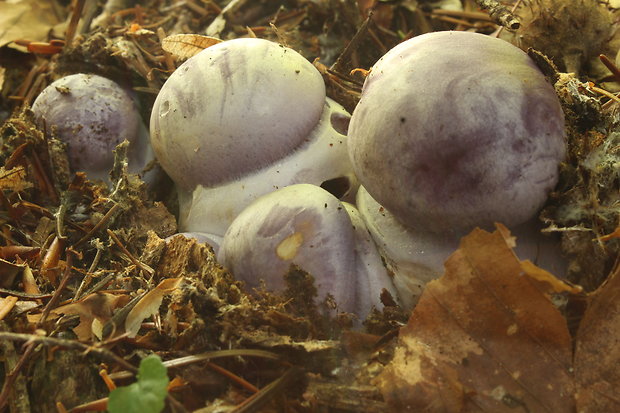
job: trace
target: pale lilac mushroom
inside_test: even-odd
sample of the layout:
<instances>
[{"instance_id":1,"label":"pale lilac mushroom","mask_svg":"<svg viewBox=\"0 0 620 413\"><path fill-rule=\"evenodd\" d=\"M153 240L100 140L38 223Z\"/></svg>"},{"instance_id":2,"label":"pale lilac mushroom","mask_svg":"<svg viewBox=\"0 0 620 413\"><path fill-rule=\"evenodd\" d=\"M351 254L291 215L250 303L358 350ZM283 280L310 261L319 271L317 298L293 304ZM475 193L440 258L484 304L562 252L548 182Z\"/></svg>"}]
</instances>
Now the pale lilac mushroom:
<instances>
[{"instance_id":1,"label":"pale lilac mushroom","mask_svg":"<svg viewBox=\"0 0 620 413\"><path fill-rule=\"evenodd\" d=\"M284 276L293 263L314 276L319 301L324 300L328 294L334 297L340 311L353 313L363 320L368 314L372 307L381 308L380 294L384 288L397 298L392 282L359 214L353 206L342 202L320 187L308 184L296 184L261 196L240 213L227 230L218 253L218 261L230 269L237 278L245 282L249 289L259 287L261 279L270 290L282 290L285 286Z\"/></svg>"},{"instance_id":2,"label":"pale lilac mushroom","mask_svg":"<svg viewBox=\"0 0 620 413\"><path fill-rule=\"evenodd\" d=\"M360 101L352 116L348 139L349 154L359 181L374 198L406 226L427 231L461 234L477 226L490 227L496 220L510 227L529 221L539 210L558 181L558 165L565 158L564 115L555 91L525 52L502 40L471 32L433 32L405 41L391 50L378 61L365 81Z\"/></svg>"},{"instance_id":3,"label":"pale lilac mushroom","mask_svg":"<svg viewBox=\"0 0 620 413\"><path fill-rule=\"evenodd\" d=\"M148 132L141 118L136 104L130 92L115 82L102 76L78 73L61 78L52 83L41 92L32 105L32 109L37 123L49 133L55 132L59 139L67 144L69 161L73 170L86 172L90 179L109 180L108 174L112 168L114 158L113 149L125 140L129 141L128 156L128 164L130 172L140 172L153 157L149 142Z\"/></svg>"},{"instance_id":4,"label":"pale lilac mushroom","mask_svg":"<svg viewBox=\"0 0 620 413\"><path fill-rule=\"evenodd\" d=\"M158 94L151 116L151 140L157 159L176 184L179 197L179 227L181 231L209 233L221 237L232 221L251 201L264 194L294 183L330 184L339 183L344 194L355 190L356 180L348 159L346 144L346 130L350 116L340 105L326 97L323 79L314 66L292 49L263 39L236 39L213 45L189 59L172 74Z\"/></svg>"},{"instance_id":5,"label":"pale lilac mushroom","mask_svg":"<svg viewBox=\"0 0 620 413\"><path fill-rule=\"evenodd\" d=\"M390 270L404 306L412 307L426 282L443 274L443 261L457 248L459 238L476 227L492 229L494 222L501 222L521 236L516 243L525 254L521 258L538 258L542 247L547 252L550 243L534 228L536 215L557 183L560 163L565 158L564 116L555 91L527 54L507 42L479 34L462 32L434 32L406 41L391 50L377 62L364 84L361 99L352 116L348 136L349 155L362 187L358 192L357 205ZM562 271L563 263L557 249L552 248L545 265L548 269Z\"/></svg>"}]
</instances>

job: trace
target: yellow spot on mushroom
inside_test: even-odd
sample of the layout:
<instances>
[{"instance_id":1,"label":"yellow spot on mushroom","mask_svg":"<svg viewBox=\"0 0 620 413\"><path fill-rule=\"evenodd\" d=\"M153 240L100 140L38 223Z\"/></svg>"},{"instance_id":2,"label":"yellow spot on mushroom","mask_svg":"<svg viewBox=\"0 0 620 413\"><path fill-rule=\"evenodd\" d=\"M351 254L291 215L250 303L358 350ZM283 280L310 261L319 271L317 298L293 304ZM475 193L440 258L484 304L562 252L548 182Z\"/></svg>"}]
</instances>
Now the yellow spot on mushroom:
<instances>
[{"instance_id":1,"label":"yellow spot on mushroom","mask_svg":"<svg viewBox=\"0 0 620 413\"><path fill-rule=\"evenodd\" d=\"M299 248L303 242L303 234L300 232L295 232L280 242L276 249L276 253L280 259L285 260L292 260L297 255Z\"/></svg>"}]
</instances>

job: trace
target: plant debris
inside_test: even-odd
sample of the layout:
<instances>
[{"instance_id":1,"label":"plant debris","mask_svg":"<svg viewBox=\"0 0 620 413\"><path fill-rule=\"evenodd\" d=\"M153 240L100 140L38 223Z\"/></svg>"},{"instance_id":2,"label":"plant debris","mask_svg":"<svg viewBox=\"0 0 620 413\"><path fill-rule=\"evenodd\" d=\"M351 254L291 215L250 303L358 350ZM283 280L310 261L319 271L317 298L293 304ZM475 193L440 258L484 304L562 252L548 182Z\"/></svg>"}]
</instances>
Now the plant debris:
<instances>
[{"instance_id":1,"label":"plant debris","mask_svg":"<svg viewBox=\"0 0 620 413\"><path fill-rule=\"evenodd\" d=\"M581 0L502 2L506 8L494 9L499 2L466 0L354 1L107 0L103 2L19 0L0 6L0 244L0 348L3 370L0 411L39 412L103 410L113 385L131 385L141 360L154 353L160 356L171 380L165 402L171 411L332 411L336 412L433 411L618 411L618 365L620 266L620 109L618 69L613 62L619 45L617 4ZM540 216L546 232L558 235L569 264L565 281L531 264L520 262L513 253L514 240L500 223L494 234L475 229L448 260L444 277L429 284L412 314L401 310L388 294L383 296L384 311L374 310L360 329L350 314L334 314L337 302L314 302L313 276L293 266L286 278L287 290L275 293L260 289L250 292L216 261L212 247L176 234L177 200L170 180L152 164L149 180L127 172L126 143L117 148L109 186L70 169L65 146L50 130L36 126L28 107L41 90L57 78L78 72L104 75L134 89L146 121L158 90L183 59L216 41L244 37L261 37L289 45L315 64L325 79L328 95L351 111L358 101L365 73L391 47L418 34L441 30L466 30L505 37L530 51L556 89L564 108L569 152L557 186ZM482 7L502 12L492 18Z\"/></svg>"}]
</instances>

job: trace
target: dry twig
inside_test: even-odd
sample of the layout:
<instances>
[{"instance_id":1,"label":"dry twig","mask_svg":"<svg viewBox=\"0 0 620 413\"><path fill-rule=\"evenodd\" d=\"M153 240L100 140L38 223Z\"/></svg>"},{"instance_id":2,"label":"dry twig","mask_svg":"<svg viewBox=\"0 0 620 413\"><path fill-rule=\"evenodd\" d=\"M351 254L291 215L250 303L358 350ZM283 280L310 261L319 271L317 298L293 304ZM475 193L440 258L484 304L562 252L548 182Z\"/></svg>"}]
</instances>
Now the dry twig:
<instances>
[{"instance_id":1,"label":"dry twig","mask_svg":"<svg viewBox=\"0 0 620 413\"><path fill-rule=\"evenodd\" d=\"M517 17L505 6L501 4L496 0L475 0L476 3L483 9L487 10L492 19L500 25L509 29L514 30L519 29L521 23Z\"/></svg>"}]
</instances>

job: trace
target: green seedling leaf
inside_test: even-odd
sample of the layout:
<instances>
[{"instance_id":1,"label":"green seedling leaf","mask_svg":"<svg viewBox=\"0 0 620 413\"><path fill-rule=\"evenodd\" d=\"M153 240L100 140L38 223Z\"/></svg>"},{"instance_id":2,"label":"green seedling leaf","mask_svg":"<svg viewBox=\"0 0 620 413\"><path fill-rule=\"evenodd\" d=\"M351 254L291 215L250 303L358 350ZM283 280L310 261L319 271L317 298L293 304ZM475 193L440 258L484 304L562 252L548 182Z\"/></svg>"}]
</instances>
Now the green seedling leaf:
<instances>
[{"instance_id":1,"label":"green seedling leaf","mask_svg":"<svg viewBox=\"0 0 620 413\"><path fill-rule=\"evenodd\" d=\"M136 382L130 385L117 388L110 393L108 404L108 411L111 413L138 413L151 412L155 413L160 412L164 409L164 400L167 394L167 386L169 382L167 371L160 358L156 355L150 355L142 360L140 364Z\"/></svg>"}]
</instances>

